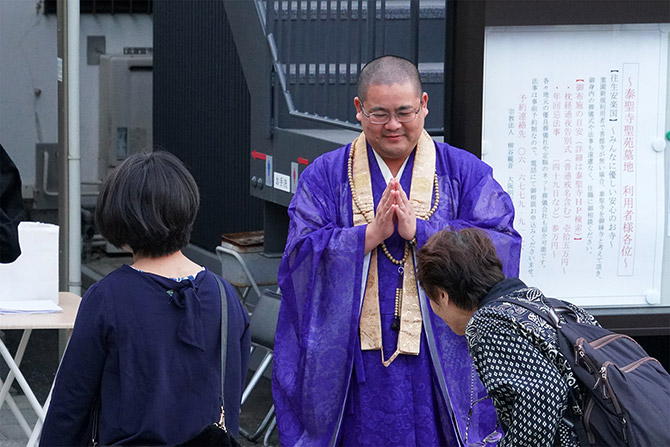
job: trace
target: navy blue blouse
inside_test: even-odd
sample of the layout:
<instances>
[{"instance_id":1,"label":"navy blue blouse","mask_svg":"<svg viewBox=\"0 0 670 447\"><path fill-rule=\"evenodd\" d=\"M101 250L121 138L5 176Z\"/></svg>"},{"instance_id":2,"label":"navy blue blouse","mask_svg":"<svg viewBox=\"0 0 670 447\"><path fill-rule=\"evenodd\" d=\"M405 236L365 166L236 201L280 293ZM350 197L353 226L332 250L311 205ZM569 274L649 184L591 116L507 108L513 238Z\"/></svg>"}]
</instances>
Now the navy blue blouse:
<instances>
[{"instance_id":1,"label":"navy blue blouse","mask_svg":"<svg viewBox=\"0 0 670 447\"><path fill-rule=\"evenodd\" d=\"M204 426L218 421L220 388L220 329L221 313L219 288L213 274L206 269L198 273L195 278L179 281L139 271L124 265L89 288L82 300L72 335L57 375L51 402L43 428L40 444L44 446L90 445L92 429L91 414L99 400L98 442L103 445L121 444L132 445L172 445L181 443L196 435ZM248 366L250 342L247 313L230 284L223 280L227 292L228 312L228 337L225 391L226 422L231 434L238 435L240 401Z\"/></svg>"}]
</instances>

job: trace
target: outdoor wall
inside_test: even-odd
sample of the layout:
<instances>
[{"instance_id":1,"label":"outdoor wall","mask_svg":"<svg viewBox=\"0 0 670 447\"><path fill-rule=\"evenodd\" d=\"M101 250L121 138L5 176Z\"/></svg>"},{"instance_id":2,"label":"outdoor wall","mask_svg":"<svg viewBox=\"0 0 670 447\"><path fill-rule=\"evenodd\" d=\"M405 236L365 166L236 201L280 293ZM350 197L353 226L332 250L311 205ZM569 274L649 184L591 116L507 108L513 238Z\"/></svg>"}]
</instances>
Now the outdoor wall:
<instances>
[{"instance_id":1,"label":"outdoor wall","mask_svg":"<svg viewBox=\"0 0 670 447\"><path fill-rule=\"evenodd\" d=\"M55 15L44 15L39 0L0 0L0 141L19 168L24 185L24 197L30 196L35 180L35 143L56 143L58 138L57 77L57 20ZM106 54L122 54L124 47L153 47L153 16L144 14L131 15L82 14L80 24L80 69L81 173L82 182L89 183L99 182L97 165L98 161L98 65L87 65L87 36L105 36Z\"/></svg>"},{"instance_id":2,"label":"outdoor wall","mask_svg":"<svg viewBox=\"0 0 670 447\"><path fill-rule=\"evenodd\" d=\"M195 2L162 0L154 3L154 76L153 80L154 132L154 144L177 155L191 170L200 190L200 210L191 235L191 243L211 252L220 244L222 234L252 231L263 228L263 203L249 194L250 174L250 95L225 11L224 2L217 0L199 0Z\"/></svg>"}]
</instances>

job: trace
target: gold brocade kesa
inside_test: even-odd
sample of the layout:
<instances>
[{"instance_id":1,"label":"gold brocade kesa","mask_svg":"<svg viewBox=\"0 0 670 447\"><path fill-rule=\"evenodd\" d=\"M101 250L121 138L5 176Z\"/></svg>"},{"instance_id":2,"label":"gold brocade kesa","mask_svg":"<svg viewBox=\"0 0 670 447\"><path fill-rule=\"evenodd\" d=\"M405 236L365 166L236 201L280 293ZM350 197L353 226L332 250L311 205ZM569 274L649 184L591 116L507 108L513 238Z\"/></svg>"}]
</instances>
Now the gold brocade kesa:
<instances>
[{"instance_id":1,"label":"gold brocade kesa","mask_svg":"<svg viewBox=\"0 0 670 447\"><path fill-rule=\"evenodd\" d=\"M407 256L411 249L406 241L404 260L398 261L391 257L392 262L398 264L403 269L400 305L400 325L396 351L389 359L385 361L382 346L381 319L379 301L377 247L371 252L371 256L359 327L360 333L361 350L380 350L383 364L387 367L400 354L419 355L422 320L413 256ZM433 214L439 202L439 190L435 171L436 157L434 142L424 129L417 145L409 197L416 216L426 221ZM349 180L352 193L354 226L369 224L374 218L374 202L365 135L363 133L352 143L349 159ZM431 203L433 192L435 193L435 203L431 209ZM385 249L386 255L391 256Z\"/></svg>"}]
</instances>

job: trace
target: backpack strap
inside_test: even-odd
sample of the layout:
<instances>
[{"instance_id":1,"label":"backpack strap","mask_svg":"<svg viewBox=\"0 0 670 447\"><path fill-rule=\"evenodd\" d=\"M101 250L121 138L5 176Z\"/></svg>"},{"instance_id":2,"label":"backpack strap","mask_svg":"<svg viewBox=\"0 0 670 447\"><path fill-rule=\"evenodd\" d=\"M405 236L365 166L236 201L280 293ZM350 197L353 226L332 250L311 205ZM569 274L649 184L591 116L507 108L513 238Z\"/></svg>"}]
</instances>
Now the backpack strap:
<instances>
[{"instance_id":1,"label":"backpack strap","mask_svg":"<svg viewBox=\"0 0 670 447\"><path fill-rule=\"evenodd\" d=\"M559 314L570 314L577 321L578 317L576 312L562 301L554 298L549 298L543 297L542 302L549 307L546 313L534 306L529 302L515 299L508 296L504 296L494 300L487 304L488 305L498 302L506 302L520 306L532 312L546 321L558 331L561 327L561 324Z\"/></svg>"},{"instance_id":2,"label":"backpack strap","mask_svg":"<svg viewBox=\"0 0 670 447\"><path fill-rule=\"evenodd\" d=\"M570 411L571 418L564 416L562 418L565 423L572 428L576 435L578 439L580 445L587 447L591 445L588 439L588 435L584 425L583 419L581 416L577 416L571 408L567 409ZM571 394L569 395L573 398Z\"/></svg>"}]
</instances>

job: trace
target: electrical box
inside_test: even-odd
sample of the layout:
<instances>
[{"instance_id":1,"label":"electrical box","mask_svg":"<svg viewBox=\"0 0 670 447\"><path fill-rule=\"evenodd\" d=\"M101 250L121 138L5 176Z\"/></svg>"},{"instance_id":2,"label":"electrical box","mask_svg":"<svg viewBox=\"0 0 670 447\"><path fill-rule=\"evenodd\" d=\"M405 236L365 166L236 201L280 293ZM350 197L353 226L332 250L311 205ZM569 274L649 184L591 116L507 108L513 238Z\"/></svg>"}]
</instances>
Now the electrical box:
<instances>
[{"instance_id":1,"label":"electrical box","mask_svg":"<svg viewBox=\"0 0 670 447\"><path fill-rule=\"evenodd\" d=\"M153 66L152 55L148 54L135 55L128 54L100 56L99 75L99 174L101 180L107 176L108 172L131 154L152 150L152 74Z\"/></svg>"}]
</instances>

